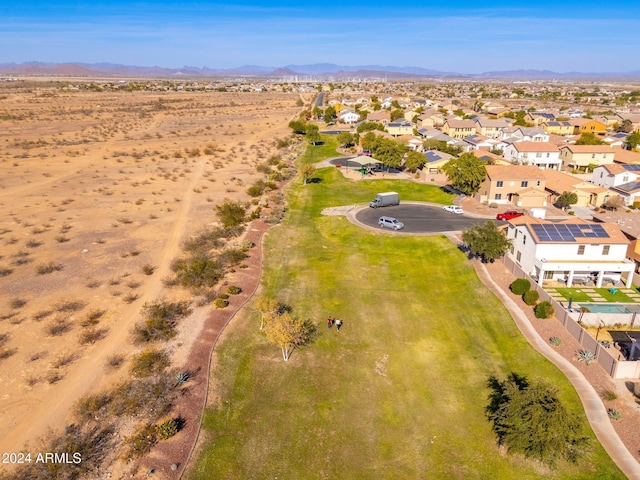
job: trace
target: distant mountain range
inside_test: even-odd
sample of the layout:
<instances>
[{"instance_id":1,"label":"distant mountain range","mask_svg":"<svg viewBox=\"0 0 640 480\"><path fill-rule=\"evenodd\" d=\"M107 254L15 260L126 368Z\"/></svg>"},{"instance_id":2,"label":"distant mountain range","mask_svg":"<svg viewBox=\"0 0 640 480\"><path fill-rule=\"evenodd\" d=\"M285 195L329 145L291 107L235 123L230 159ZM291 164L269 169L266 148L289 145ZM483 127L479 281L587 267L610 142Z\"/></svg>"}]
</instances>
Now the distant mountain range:
<instances>
[{"instance_id":1,"label":"distant mountain range","mask_svg":"<svg viewBox=\"0 0 640 480\"><path fill-rule=\"evenodd\" d=\"M251 77L277 78L306 77L298 80L304 80L310 77L318 79L376 78L380 79L445 78L533 80L640 79L640 71L613 73L589 73L575 72L561 73L545 70L528 70L492 71L479 74L469 74L454 72L447 72L411 66L399 67L374 65L346 66L324 63L305 65L288 65L281 67L246 65L229 69L214 69L207 67L185 66L181 68L145 67L104 63L91 64L81 63L57 63L27 62L19 64L0 64L0 74L7 76L59 76L147 78L224 78Z\"/></svg>"}]
</instances>

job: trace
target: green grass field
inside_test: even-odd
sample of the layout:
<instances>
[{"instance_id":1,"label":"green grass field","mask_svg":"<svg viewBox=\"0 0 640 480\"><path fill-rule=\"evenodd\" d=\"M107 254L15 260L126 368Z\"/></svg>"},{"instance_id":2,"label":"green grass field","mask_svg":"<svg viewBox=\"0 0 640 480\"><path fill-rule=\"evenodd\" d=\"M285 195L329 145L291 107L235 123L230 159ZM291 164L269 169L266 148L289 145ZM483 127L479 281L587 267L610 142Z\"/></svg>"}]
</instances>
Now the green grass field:
<instances>
[{"instance_id":1,"label":"green grass field","mask_svg":"<svg viewBox=\"0 0 640 480\"><path fill-rule=\"evenodd\" d=\"M560 388L560 397L571 411L583 412L577 396L564 377L525 342L500 302L481 284L466 257L445 237L402 237L361 230L342 217L322 217L319 212L329 206L357 203L370 198L372 192L391 188L407 198L414 187L423 200L450 202L450 197L436 187L412 186L407 182L348 182L333 168L318 170L319 182L302 186L299 181L288 190L289 208L284 225L271 229L265 243L264 287L267 293L292 306L295 315L316 320L320 331L315 343L295 351L289 362L283 362L279 349L266 341L258 329L258 314L250 307L236 320L233 329L218 349L214 396L218 405L206 411L204 427L208 440L190 478L197 479L445 479L625 478L594 439L591 452L577 465L562 464L554 471L517 456L501 456L485 413L488 392L486 382L489 375L503 377L511 371L534 378L543 378ZM342 331L326 328L327 315L344 319Z\"/></svg>"}]
</instances>

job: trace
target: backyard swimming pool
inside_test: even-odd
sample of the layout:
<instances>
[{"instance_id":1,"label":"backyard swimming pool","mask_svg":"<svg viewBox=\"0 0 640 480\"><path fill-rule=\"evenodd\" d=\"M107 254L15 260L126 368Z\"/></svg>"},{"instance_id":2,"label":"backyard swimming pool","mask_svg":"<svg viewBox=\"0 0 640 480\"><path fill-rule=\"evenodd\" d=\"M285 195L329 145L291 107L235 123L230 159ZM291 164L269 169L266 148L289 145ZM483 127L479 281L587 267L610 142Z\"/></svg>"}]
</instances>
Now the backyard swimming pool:
<instances>
[{"instance_id":1,"label":"backyard swimming pool","mask_svg":"<svg viewBox=\"0 0 640 480\"><path fill-rule=\"evenodd\" d=\"M590 312L595 313L623 314L636 313L640 312L640 305L634 304L616 304L606 303L602 304L596 303L581 303L580 306L589 308Z\"/></svg>"}]
</instances>

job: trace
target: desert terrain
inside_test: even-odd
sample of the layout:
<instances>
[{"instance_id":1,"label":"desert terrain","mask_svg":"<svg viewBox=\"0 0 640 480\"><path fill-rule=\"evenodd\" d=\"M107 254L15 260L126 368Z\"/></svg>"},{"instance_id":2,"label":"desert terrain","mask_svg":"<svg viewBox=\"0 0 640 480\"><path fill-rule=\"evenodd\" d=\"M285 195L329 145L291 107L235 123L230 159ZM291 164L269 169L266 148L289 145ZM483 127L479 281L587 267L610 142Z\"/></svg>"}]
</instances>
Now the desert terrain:
<instances>
[{"instance_id":1,"label":"desert terrain","mask_svg":"<svg viewBox=\"0 0 640 480\"><path fill-rule=\"evenodd\" d=\"M190 299L189 291L164 285L172 261L180 253L182 241L201 227L217 221L214 207L225 200L248 201L247 188L262 175L256 171L256 165L274 155L291 155L277 148L277 141L291 135L286 124L300 112L299 93L236 92L197 92L89 91L76 88L80 80L28 81L0 85L0 382L4 385L0 397L0 452L15 452L31 447L48 432L58 432L68 420L74 404L81 396L107 387L127 375L127 359L141 348L132 342L131 332L144 304L160 298ZM187 356L201 318L213 307L196 305L186 323L190 330L171 346L174 365Z\"/></svg>"}]
</instances>

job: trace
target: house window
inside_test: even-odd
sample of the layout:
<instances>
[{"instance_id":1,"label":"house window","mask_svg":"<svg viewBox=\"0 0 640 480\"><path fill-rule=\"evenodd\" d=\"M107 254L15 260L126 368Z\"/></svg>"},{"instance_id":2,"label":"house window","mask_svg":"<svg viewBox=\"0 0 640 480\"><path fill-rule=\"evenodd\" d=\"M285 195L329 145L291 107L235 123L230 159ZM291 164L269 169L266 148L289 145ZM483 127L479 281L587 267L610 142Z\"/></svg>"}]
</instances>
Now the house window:
<instances>
[{"instance_id":1,"label":"house window","mask_svg":"<svg viewBox=\"0 0 640 480\"><path fill-rule=\"evenodd\" d=\"M516 257L517 262L520 262L521 258L521 253L522 252L518 251Z\"/></svg>"},{"instance_id":2,"label":"house window","mask_svg":"<svg viewBox=\"0 0 640 480\"><path fill-rule=\"evenodd\" d=\"M526 244L526 239L527 239L526 235L527 234L523 235L523 245Z\"/></svg>"},{"instance_id":3,"label":"house window","mask_svg":"<svg viewBox=\"0 0 640 480\"><path fill-rule=\"evenodd\" d=\"M540 187L541 183L541 181L537 181L536 186L539 187Z\"/></svg>"},{"instance_id":4,"label":"house window","mask_svg":"<svg viewBox=\"0 0 640 480\"><path fill-rule=\"evenodd\" d=\"M503 186L503 181L497 181L496 184L496 188L502 188Z\"/></svg>"},{"instance_id":5,"label":"house window","mask_svg":"<svg viewBox=\"0 0 640 480\"><path fill-rule=\"evenodd\" d=\"M579 247L578 245L578 250L577 254L580 255L584 255L585 250L585 246L584 245L580 245Z\"/></svg>"},{"instance_id":6,"label":"house window","mask_svg":"<svg viewBox=\"0 0 640 480\"><path fill-rule=\"evenodd\" d=\"M521 187L524 188L528 187L528 181L522 181L521 183Z\"/></svg>"},{"instance_id":7,"label":"house window","mask_svg":"<svg viewBox=\"0 0 640 480\"><path fill-rule=\"evenodd\" d=\"M623 176L623 180L621 181L625 182L628 182L628 174L626 174Z\"/></svg>"},{"instance_id":8,"label":"house window","mask_svg":"<svg viewBox=\"0 0 640 480\"><path fill-rule=\"evenodd\" d=\"M608 245L604 245L602 251L602 255L607 255L609 254L610 246Z\"/></svg>"},{"instance_id":9,"label":"house window","mask_svg":"<svg viewBox=\"0 0 640 480\"><path fill-rule=\"evenodd\" d=\"M515 249L512 243L510 246L510 250L511 254L513 254Z\"/></svg>"},{"instance_id":10,"label":"house window","mask_svg":"<svg viewBox=\"0 0 640 480\"><path fill-rule=\"evenodd\" d=\"M592 159L595 159L596 155L595 153L593 154L592 155Z\"/></svg>"},{"instance_id":11,"label":"house window","mask_svg":"<svg viewBox=\"0 0 640 480\"><path fill-rule=\"evenodd\" d=\"M495 194L494 199L497 200L501 200L501 194L497 193L499 194Z\"/></svg>"},{"instance_id":12,"label":"house window","mask_svg":"<svg viewBox=\"0 0 640 480\"><path fill-rule=\"evenodd\" d=\"M536 158L541 158L542 156L542 152L537 152L536 154Z\"/></svg>"}]
</instances>

